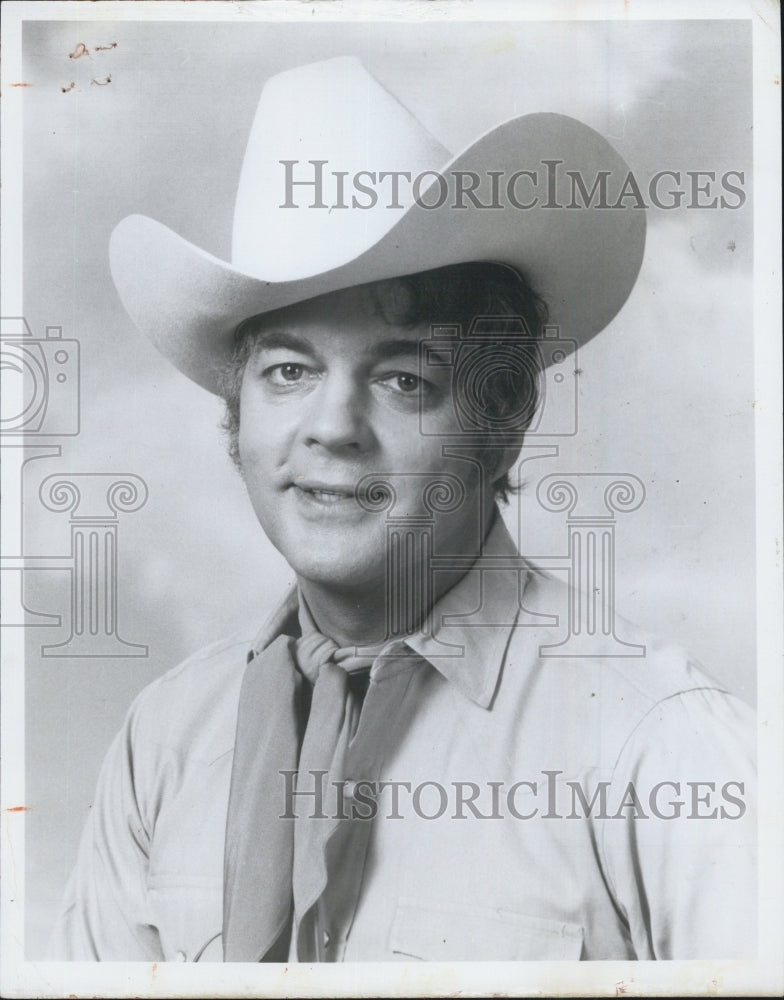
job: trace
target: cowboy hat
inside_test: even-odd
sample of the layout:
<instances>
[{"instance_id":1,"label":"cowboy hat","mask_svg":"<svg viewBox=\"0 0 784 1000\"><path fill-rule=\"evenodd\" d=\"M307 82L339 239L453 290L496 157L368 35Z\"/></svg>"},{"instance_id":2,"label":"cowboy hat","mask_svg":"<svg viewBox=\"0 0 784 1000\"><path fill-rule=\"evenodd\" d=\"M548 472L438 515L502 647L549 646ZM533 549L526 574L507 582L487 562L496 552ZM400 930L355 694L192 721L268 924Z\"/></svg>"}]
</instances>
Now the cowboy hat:
<instances>
[{"instance_id":1,"label":"cowboy hat","mask_svg":"<svg viewBox=\"0 0 784 1000\"><path fill-rule=\"evenodd\" d=\"M631 172L619 154L593 129L567 116L545 113L530 114L501 123L454 157L353 57L342 57L288 70L269 79L263 90L246 151L236 198L231 263L214 257L150 218L133 214L117 224L110 241L110 265L117 291L132 320L184 374L212 392L218 392L218 377L231 352L237 325L247 318L343 288L467 261L495 261L515 266L548 303L551 320L564 340L584 343L611 322L630 294L641 266L645 236L645 211L607 197L608 186L618 189Z\"/></svg>"}]
</instances>

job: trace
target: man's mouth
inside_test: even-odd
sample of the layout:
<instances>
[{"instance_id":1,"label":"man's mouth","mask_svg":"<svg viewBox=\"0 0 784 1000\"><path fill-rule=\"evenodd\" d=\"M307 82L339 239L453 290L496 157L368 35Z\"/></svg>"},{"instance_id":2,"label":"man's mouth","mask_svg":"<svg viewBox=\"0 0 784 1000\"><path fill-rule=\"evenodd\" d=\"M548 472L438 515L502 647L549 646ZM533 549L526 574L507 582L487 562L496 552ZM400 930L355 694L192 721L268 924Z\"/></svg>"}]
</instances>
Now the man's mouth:
<instances>
[{"instance_id":1,"label":"man's mouth","mask_svg":"<svg viewBox=\"0 0 784 1000\"><path fill-rule=\"evenodd\" d=\"M353 488L341 485L341 486L321 484L294 483L295 488L309 499L317 503L328 506L355 499L355 492Z\"/></svg>"}]
</instances>

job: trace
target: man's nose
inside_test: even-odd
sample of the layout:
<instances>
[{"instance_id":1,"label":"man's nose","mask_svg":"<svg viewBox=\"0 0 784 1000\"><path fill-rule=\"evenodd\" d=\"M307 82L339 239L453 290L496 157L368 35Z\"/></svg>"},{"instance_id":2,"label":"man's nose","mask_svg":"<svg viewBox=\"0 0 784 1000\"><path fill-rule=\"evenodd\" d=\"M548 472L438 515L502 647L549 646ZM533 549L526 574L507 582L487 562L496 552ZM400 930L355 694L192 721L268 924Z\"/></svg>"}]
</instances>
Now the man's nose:
<instances>
[{"instance_id":1,"label":"man's nose","mask_svg":"<svg viewBox=\"0 0 784 1000\"><path fill-rule=\"evenodd\" d=\"M333 450L338 449L367 450L373 439L373 434L368 418L369 401L365 398L360 386L350 377L336 374L326 376L317 392L312 394L308 411L304 421L303 431L305 443L311 446L320 446Z\"/></svg>"}]
</instances>

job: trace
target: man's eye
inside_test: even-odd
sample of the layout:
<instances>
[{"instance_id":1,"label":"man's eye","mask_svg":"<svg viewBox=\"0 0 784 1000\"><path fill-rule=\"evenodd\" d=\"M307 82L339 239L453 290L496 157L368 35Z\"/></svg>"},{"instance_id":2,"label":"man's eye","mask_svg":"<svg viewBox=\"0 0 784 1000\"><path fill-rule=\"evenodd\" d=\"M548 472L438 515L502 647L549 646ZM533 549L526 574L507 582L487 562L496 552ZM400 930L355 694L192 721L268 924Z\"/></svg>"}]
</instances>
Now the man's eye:
<instances>
[{"instance_id":1,"label":"man's eye","mask_svg":"<svg viewBox=\"0 0 784 1000\"><path fill-rule=\"evenodd\" d=\"M423 393L427 391L428 383L418 376L410 373L398 372L379 380L381 383L396 392L401 394L412 395L416 393Z\"/></svg>"},{"instance_id":2,"label":"man's eye","mask_svg":"<svg viewBox=\"0 0 784 1000\"><path fill-rule=\"evenodd\" d=\"M264 370L263 375L275 385L282 386L290 385L301 381L305 378L308 370L305 365L291 362L287 362L271 366Z\"/></svg>"}]
</instances>

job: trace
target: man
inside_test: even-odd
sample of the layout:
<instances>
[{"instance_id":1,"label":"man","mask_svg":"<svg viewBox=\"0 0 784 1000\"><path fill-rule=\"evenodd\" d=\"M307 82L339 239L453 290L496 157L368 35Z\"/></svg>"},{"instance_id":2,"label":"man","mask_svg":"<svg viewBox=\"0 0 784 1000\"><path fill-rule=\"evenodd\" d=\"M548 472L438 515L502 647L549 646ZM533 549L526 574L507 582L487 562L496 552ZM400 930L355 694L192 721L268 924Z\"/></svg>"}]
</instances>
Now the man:
<instances>
[{"instance_id":1,"label":"man","mask_svg":"<svg viewBox=\"0 0 784 1000\"><path fill-rule=\"evenodd\" d=\"M644 657L551 655L568 603L567 589L520 558L496 509L535 410L536 388L570 348L599 332L623 305L641 267L645 222L639 209L562 212L569 176L625 178L629 168L595 132L563 116L534 115L507 121L454 159L354 60L340 59L292 70L267 82L253 127L238 191L231 265L210 257L151 220L131 216L113 234L112 269L121 298L137 324L185 374L226 398L229 438L260 525L291 566L297 582L266 626L203 651L141 692L109 753L54 939L53 957L123 960L329 961L704 958L751 954L755 945L750 713L677 650L629 628L628 640ZM548 312L565 348L544 355L537 341ZM521 179L538 183L531 166L538 165L547 188L524 206ZM383 199L375 187L383 176L397 185Z\"/></svg>"}]
</instances>

